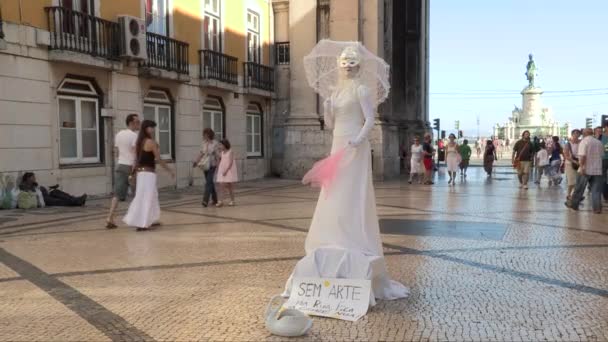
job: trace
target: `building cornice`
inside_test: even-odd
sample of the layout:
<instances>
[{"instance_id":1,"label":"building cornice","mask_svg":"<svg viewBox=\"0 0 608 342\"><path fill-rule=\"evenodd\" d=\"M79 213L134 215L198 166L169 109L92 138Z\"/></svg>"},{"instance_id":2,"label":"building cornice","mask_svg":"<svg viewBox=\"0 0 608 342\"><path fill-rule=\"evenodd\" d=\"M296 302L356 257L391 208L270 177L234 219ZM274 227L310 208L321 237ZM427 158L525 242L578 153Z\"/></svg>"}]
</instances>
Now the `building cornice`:
<instances>
[{"instance_id":1,"label":"building cornice","mask_svg":"<svg viewBox=\"0 0 608 342\"><path fill-rule=\"evenodd\" d=\"M289 10L289 0L273 0L272 5L273 5L273 9L275 13L286 12L290 11Z\"/></svg>"}]
</instances>

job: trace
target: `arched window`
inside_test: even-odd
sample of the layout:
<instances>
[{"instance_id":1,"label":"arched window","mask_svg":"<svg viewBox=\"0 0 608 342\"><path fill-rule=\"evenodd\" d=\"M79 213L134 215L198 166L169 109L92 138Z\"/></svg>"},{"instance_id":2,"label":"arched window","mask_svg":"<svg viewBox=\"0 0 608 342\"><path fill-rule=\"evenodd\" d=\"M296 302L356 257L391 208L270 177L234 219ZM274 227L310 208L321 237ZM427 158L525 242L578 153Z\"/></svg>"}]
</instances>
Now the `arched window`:
<instances>
[{"instance_id":1,"label":"arched window","mask_svg":"<svg viewBox=\"0 0 608 342\"><path fill-rule=\"evenodd\" d=\"M65 78L58 87L57 95L58 101L60 160L60 164L76 164L97 163L101 162L100 143L99 107L100 95L96 88L91 81L69 78Z\"/></svg>"},{"instance_id":2,"label":"arched window","mask_svg":"<svg viewBox=\"0 0 608 342\"><path fill-rule=\"evenodd\" d=\"M224 138L225 134L224 120L225 114L224 108L222 104L219 99L212 97L208 97L205 101L203 107L203 115L202 117L203 129L207 128L211 128L215 132L216 138L218 141Z\"/></svg>"},{"instance_id":3,"label":"arched window","mask_svg":"<svg viewBox=\"0 0 608 342\"><path fill-rule=\"evenodd\" d=\"M259 157L263 156L263 141L262 137L263 131L263 116L261 108L258 104L250 103L247 108L246 115L246 133L247 155L249 157Z\"/></svg>"},{"instance_id":4,"label":"arched window","mask_svg":"<svg viewBox=\"0 0 608 342\"><path fill-rule=\"evenodd\" d=\"M173 159L172 153L173 141L173 126L171 100L167 92L163 90L155 90L153 89L148 91L144 100L144 106L143 115L145 120L154 120L157 124L155 133L155 137L160 147L160 152L161 158L166 160Z\"/></svg>"}]
</instances>

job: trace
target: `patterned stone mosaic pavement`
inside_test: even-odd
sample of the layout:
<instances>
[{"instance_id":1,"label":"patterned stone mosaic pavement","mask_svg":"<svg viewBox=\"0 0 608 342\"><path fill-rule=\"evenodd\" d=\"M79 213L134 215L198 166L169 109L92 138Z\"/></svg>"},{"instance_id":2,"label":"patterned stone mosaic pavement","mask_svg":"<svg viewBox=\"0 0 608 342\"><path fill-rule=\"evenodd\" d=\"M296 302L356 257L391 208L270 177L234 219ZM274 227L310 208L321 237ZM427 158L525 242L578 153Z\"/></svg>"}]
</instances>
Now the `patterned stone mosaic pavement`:
<instances>
[{"instance_id":1,"label":"patterned stone mosaic pavement","mask_svg":"<svg viewBox=\"0 0 608 342\"><path fill-rule=\"evenodd\" d=\"M162 226L154 231L139 233L124 226L110 232L102 227L108 200L94 200L84 209L49 208L35 211L0 211L0 341L190 341L197 340L230 341L282 340L265 331L263 312L270 297L281 292L285 281L299 258L303 256L304 239L316 201L317 192L290 181L272 179L240 184L236 208L201 208L198 188L161 193ZM294 340L453 341L608 341L608 208L599 216L585 207L579 212L567 211L563 205L563 187L517 189L511 169L499 169L493 179L485 179L480 168L472 168L467 181L450 188L441 176L436 186L408 185L405 180L377 183L376 192L387 263L392 277L412 288L409 299L379 302L365 317L354 323L316 317L310 334Z\"/></svg>"}]
</instances>

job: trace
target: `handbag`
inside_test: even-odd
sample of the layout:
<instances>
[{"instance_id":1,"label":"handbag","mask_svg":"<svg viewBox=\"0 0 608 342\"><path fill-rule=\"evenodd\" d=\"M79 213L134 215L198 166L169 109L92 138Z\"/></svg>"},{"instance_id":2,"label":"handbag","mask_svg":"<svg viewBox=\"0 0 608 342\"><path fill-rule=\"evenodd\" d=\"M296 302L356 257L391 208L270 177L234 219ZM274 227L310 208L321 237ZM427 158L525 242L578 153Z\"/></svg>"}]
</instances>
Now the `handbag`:
<instances>
[{"instance_id":1,"label":"handbag","mask_svg":"<svg viewBox=\"0 0 608 342\"><path fill-rule=\"evenodd\" d=\"M197 166L198 167L204 171L208 171L210 168L210 158L209 154L205 154L198 163Z\"/></svg>"},{"instance_id":2,"label":"handbag","mask_svg":"<svg viewBox=\"0 0 608 342\"><path fill-rule=\"evenodd\" d=\"M204 151L203 155L200 160L197 164L197 167L204 171L208 171L211 167L211 158L210 147L210 143L204 143L203 148Z\"/></svg>"},{"instance_id":3,"label":"handbag","mask_svg":"<svg viewBox=\"0 0 608 342\"><path fill-rule=\"evenodd\" d=\"M518 156L514 159L513 163L513 167L516 169L518 169L520 165L520 159L521 153L524 149L528 148L529 144L527 141L523 148L519 151Z\"/></svg>"}]
</instances>

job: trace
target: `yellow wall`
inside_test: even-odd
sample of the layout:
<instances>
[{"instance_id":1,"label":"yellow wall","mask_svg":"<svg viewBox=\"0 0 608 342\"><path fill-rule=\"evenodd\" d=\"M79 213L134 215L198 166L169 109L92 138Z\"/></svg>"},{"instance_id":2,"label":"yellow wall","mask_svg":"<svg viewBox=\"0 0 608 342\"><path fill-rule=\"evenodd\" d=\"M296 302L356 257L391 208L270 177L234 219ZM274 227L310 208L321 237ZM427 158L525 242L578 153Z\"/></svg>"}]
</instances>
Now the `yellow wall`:
<instances>
[{"instance_id":1,"label":"yellow wall","mask_svg":"<svg viewBox=\"0 0 608 342\"><path fill-rule=\"evenodd\" d=\"M202 0L174 0L173 23L173 27L174 31L172 37L177 40L183 41L189 43L189 54L190 64L199 64L198 50L201 49L202 20Z\"/></svg>"},{"instance_id":2,"label":"yellow wall","mask_svg":"<svg viewBox=\"0 0 608 342\"><path fill-rule=\"evenodd\" d=\"M229 5L224 1L223 12L224 38L224 53L239 58L239 68L241 68L240 64L246 60L246 29L245 14L246 8L243 0L239 1L235 1Z\"/></svg>"},{"instance_id":3,"label":"yellow wall","mask_svg":"<svg viewBox=\"0 0 608 342\"><path fill-rule=\"evenodd\" d=\"M116 21L118 15L128 15L136 17L141 17L141 0L102 0L100 4L100 14L101 18L112 21Z\"/></svg>"},{"instance_id":4,"label":"yellow wall","mask_svg":"<svg viewBox=\"0 0 608 342\"><path fill-rule=\"evenodd\" d=\"M222 0L224 35L224 53L239 58L239 69L241 69L241 63L246 61L246 11L251 5L260 15L263 64L270 65L270 37L269 33L271 29L270 17L271 5L266 0ZM198 52L201 48L202 22L202 0L174 0L173 31L172 36L176 39L189 43L189 56L191 64L198 64ZM20 0L0 0L3 19L8 22L20 23L41 28L48 28L47 15L43 7L52 5L52 0L21 0L21 12L19 6ZM95 0L100 2L100 16L105 20L116 21L117 16L122 14L140 17L141 13L142 0Z\"/></svg>"},{"instance_id":5,"label":"yellow wall","mask_svg":"<svg viewBox=\"0 0 608 342\"><path fill-rule=\"evenodd\" d=\"M269 1L257 0L257 5L263 11L260 13L261 27L261 32L262 52L263 57L262 64L269 65L270 63L270 31L271 33L270 11L272 11L272 6Z\"/></svg>"},{"instance_id":6,"label":"yellow wall","mask_svg":"<svg viewBox=\"0 0 608 342\"><path fill-rule=\"evenodd\" d=\"M270 37L269 33L271 28L270 17L270 12L272 8L269 3L263 0L224 0L224 10L223 17L225 34L224 47L224 53L239 58L239 64L246 61L247 57L246 52L246 35L247 29L246 24L246 13L250 3L256 6L252 10L259 12L261 24L260 31L260 37L262 45L262 63L268 65L270 61Z\"/></svg>"},{"instance_id":7,"label":"yellow wall","mask_svg":"<svg viewBox=\"0 0 608 342\"><path fill-rule=\"evenodd\" d=\"M20 5L20 0L0 0L0 6L2 9L2 16L4 21L42 28L48 28L48 19L43 7L51 6L53 0L22 0Z\"/></svg>"}]
</instances>

